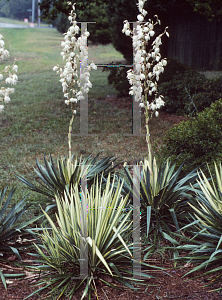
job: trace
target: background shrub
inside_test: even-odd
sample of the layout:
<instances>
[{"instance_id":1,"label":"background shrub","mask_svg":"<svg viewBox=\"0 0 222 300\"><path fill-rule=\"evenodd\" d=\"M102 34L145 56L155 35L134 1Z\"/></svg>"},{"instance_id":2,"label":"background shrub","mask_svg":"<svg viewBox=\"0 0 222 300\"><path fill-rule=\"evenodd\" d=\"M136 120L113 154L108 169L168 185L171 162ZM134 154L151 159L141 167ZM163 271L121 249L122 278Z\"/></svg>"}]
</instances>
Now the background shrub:
<instances>
[{"instance_id":1,"label":"background shrub","mask_svg":"<svg viewBox=\"0 0 222 300\"><path fill-rule=\"evenodd\" d=\"M103 71L108 71L110 72L108 76L108 83L113 85L118 92L118 96L129 96L129 90L130 86L127 77L127 70L129 70L129 68L124 67L118 68L120 67L116 67L112 68L104 68ZM178 73L183 73L189 68L185 65L180 63L176 60L171 59L167 59L167 65L164 69L164 73L161 73L160 76L159 83L167 82L171 80L172 80L173 76ZM112 64L118 65L121 63L117 62L112 62ZM131 64L131 62L123 62L126 64Z\"/></svg>"},{"instance_id":2,"label":"background shrub","mask_svg":"<svg viewBox=\"0 0 222 300\"><path fill-rule=\"evenodd\" d=\"M187 65L181 63L177 60L173 59L168 59L167 57L167 64L164 68L164 72L160 74L160 78L158 82L160 84L164 82L167 82L173 79L174 76L178 74L182 74L186 71L190 69Z\"/></svg>"},{"instance_id":3,"label":"background shrub","mask_svg":"<svg viewBox=\"0 0 222 300\"><path fill-rule=\"evenodd\" d=\"M90 24L92 23L87 24L87 28L90 33L88 40L94 44L103 44L105 45L111 43L111 36L109 26L109 21L106 14L105 9L105 4L98 6L97 7L95 3L91 3L90 8L86 13L82 11L81 13L77 14L78 17L77 22L87 22L85 21L92 22L96 22L96 24ZM55 26L59 32L64 33L66 33L69 27L70 27L70 23L68 19L68 16L64 13L60 12L57 16L57 18L52 22L53 26ZM80 26L80 24L77 25Z\"/></svg>"},{"instance_id":4,"label":"background shrub","mask_svg":"<svg viewBox=\"0 0 222 300\"><path fill-rule=\"evenodd\" d=\"M167 133L163 141L163 143L160 149L161 156L161 160L168 157L175 159L179 154L178 165L185 161L184 169L188 168L188 166L196 167L205 162L212 162L213 159L216 160L222 159L222 100L220 99L207 108L202 112L197 114L195 118L194 117L187 121L183 121L179 124L171 128Z\"/></svg>"},{"instance_id":5,"label":"background shrub","mask_svg":"<svg viewBox=\"0 0 222 300\"><path fill-rule=\"evenodd\" d=\"M220 79L216 80L210 80L205 78L205 76L192 69L188 69L184 71L176 73L172 67L172 72L169 72L170 75L174 71L174 75L171 80L166 81L162 82L159 86L159 93L164 96L165 106L160 109L169 113L173 113L179 115L186 115L195 116L197 112L201 112L213 102L222 97L221 88L221 84Z\"/></svg>"},{"instance_id":6,"label":"background shrub","mask_svg":"<svg viewBox=\"0 0 222 300\"><path fill-rule=\"evenodd\" d=\"M123 67L113 67L109 68L105 67L103 69L103 73L104 71L108 71L110 72L107 78L110 85L113 85L118 92L117 97L129 96L129 90L130 86L127 77L127 70L129 70L129 68ZM119 62L112 62L111 64L115 65L119 65L121 63Z\"/></svg>"},{"instance_id":7,"label":"background shrub","mask_svg":"<svg viewBox=\"0 0 222 300\"><path fill-rule=\"evenodd\" d=\"M63 33L67 32L68 28L70 27L70 23L67 17L64 13L59 13L55 21L53 22L53 26L55 26L59 32Z\"/></svg>"}]
</instances>

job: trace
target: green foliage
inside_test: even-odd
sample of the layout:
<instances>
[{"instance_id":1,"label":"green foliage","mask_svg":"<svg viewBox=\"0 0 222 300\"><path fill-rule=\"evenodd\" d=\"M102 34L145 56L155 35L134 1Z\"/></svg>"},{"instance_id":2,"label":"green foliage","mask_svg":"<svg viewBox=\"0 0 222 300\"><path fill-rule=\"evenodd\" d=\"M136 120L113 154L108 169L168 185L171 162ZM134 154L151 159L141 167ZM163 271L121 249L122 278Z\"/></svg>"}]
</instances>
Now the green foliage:
<instances>
[{"instance_id":1,"label":"green foliage","mask_svg":"<svg viewBox=\"0 0 222 300\"><path fill-rule=\"evenodd\" d=\"M102 4L98 5L95 3L91 3L90 6L89 12L89 16L87 19L84 14L84 20L87 21L92 22L96 22L96 24L88 24L88 29L90 33L90 35L88 39L90 41L94 44L103 44L103 45L111 43L111 32L109 20L106 13L106 4L104 3L100 3ZM82 19L81 15L80 13L80 16Z\"/></svg>"},{"instance_id":2,"label":"green foliage","mask_svg":"<svg viewBox=\"0 0 222 300\"><path fill-rule=\"evenodd\" d=\"M210 181L201 170L198 174L197 184L193 188L196 196L190 198L190 205L194 211L189 212L193 215L193 222L189 225L190 229L189 231L192 239L180 237L185 243L184 245L176 247L178 250L189 251L189 255L185 257L180 257L177 259L191 263L197 264L193 269L186 274L187 275L196 271L203 269L207 270L196 278L211 274L210 283L206 285L211 285L221 280L222 272L222 217L222 167L220 162L218 165L214 162L216 178L213 177L209 168L209 172L211 176ZM211 267L210 271L205 269ZM222 289L220 288L216 290Z\"/></svg>"},{"instance_id":3,"label":"green foliage","mask_svg":"<svg viewBox=\"0 0 222 300\"><path fill-rule=\"evenodd\" d=\"M67 16L65 16L67 15L63 13L59 13L55 21L53 22L53 26L55 26L59 32L63 33L67 32L68 28L70 27L70 23Z\"/></svg>"},{"instance_id":4,"label":"green foliage","mask_svg":"<svg viewBox=\"0 0 222 300\"><path fill-rule=\"evenodd\" d=\"M129 192L129 198L133 200L134 190L139 195L141 203L141 225L146 227L148 237L149 231L154 234L153 235L154 246L156 246L157 242L162 235L163 230L170 235L175 225L178 232L181 225L187 222L188 215L186 211L187 204L186 199L187 194L191 191L190 183L194 182L197 177L196 169L190 172L191 173L185 175L181 173L182 165L178 168L176 168L176 162L172 163L172 165L168 158L164 163L157 165L156 159L149 154L149 159L144 161L141 171L137 170L135 174L136 178L140 179L140 193L137 189L136 185L133 189L133 179L127 167L124 170L130 183L128 184L124 181L122 194L126 196ZM152 248L149 252L154 249Z\"/></svg>"},{"instance_id":5,"label":"green foliage","mask_svg":"<svg viewBox=\"0 0 222 300\"><path fill-rule=\"evenodd\" d=\"M38 265L31 268L41 272L40 277L40 283L45 284L40 290L49 287L51 293L55 291L59 291L61 297L65 292L70 299L79 287L85 286L81 299L88 293L89 300L91 297L92 290L96 289L96 283L98 279L108 285L103 275L110 275L116 280L126 286L134 288L129 281L134 280L139 283L143 281L143 278L150 278L151 276L142 273L142 278L139 280L132 278L132 255L131 250L132 244L131 239L132 229L131 210L124 211L129 197L121 197L121 193L122 185L118 184L114 192L114 180L110 183L110 176L109 174L105 189L102 194L102 182L97 177L90 189L86 192L84 197L79 197L78 185L73 186L70 193L66 190L63 196L56 196L56 201L58 209L57 220L56 225L46 212L45 215L51 227L51 230L43 229L41 236L42 244L36 245L37 254L33 254L35 261ZM81 271L81 262L86 259L84 271ZM39 291L35 291L30 296Z\"/></svg>"},{"instance_id":6,"label":"green foliage","mask_svg":"<svg viewBox=\"0 0 222 300\"><path fill-rule=\"evenodd\" d=\"M219 99L222 95L221 88L221 84L220 80L210 80L205 78L205 76L192 69L175 74L171 80L164 82L159 85L159 93L164 96L165 105L161 109L166 112L175 114L180 115L187 115L194 116L198 112L200 112L207 107L211 106L211 103Z\"/></svg>"},{"instance_id":7,"label":"green foliage","mask_svg":"<svg viewBox=\"0 0 222 300\"><path fill-rule=\"evenodd\" d=\"M206 177L201 169L198 173L198 181L197 179L198 184L193 188L195 192L195 197L190 204L194 211L196 218L200 220L202 225L206 227L209 230L213 230L215 234L215 232L220 231L222 235L222 169L221 162L217 165L214 161L215 172L216 176L214 178L208 166L210 175L210 179Z\"/></svg>"},{"instance_id":8,"label":"green foliage","mask_svg":"<svg viewBox=\"0 0 222 300\"><path fill-rule=\"evenodd\" d=\"M183 121L169 130L163 140L163 143L160 149L160 155L162 159L169 157L173 159L179 156L178 163L185 161L184 170L192 166L196 167L205 162L212 162L212 159L216 160L220 160L222 156L222 100L221 99L212 104L202 112L196 115L198 116L187 121Z\"/></svg>"},{"instance_id":9,"label":"green foliage","mask_svg":"<svg viewBox=\"0 0 222 300\"><path fill-rule=\"evenodd\" d=\"M137 20L136 17L138 13L138 11L135 0L129 0L127 1L120 0L116 1L109 1L106 10L109 21L110 22L111 32L112 43L116 50L122 53L127 63L132 64L132 55L133 51L131 39L123 34L122 32L123 26L123 22L124 20L128 20L132 22ZM144 9L146 7L146 3L145 2Z\"/></svg>"},{"instance_id":10,"label":"green foliage","mask_svg":"<svg viewBox=\"0 0 222 300\"><path fill-rule=\"evenodd\" d=\"M25 247L17 240L19 236L23 238L27 236L27 232L23 230L24 225L18 225L18 221L21 221L23 215L25 211L28 207L27 203L25 201L27 197L23 198L20 202L15 204L9 209L15 189L11 189L11 190L6 200L5 199L5 195L7 190L7 186L1 190L0 199L0 253L4 254L13 253L20 257L18 252L16 249ZM14 242L12 248L10 245L11 242Z\"/></svg>"},{"instance_id":11,"label":"green foliage","mask_svg":"<svg viewBox=\"0 0 222 300\"><path fill-rule=\"evenodd\" d=\"M159 11L168 15L168 17L173 16L173 14L177 13L189 13L193 11L199 14L204 16L206 19L211 20L216 16L220 16L222 13L222 2L219 0L184 0L186 1L180 0L174 0L170 1L160 0L148 0L148 2L152 9Z\"/></svg>"},{"instance_id":12,"label":"green foliage","mask_svg":"<svg viewBox=\"0 0 222 300\"><path fill-rule=\"evenodd\" d=\"M127 77L127 70L130 68L122 67L115 67L109 68L105 67L104 66L103 71L108 71L110 72L108 76L108 83L113 85L116 89L118 92L118 96L129 96L129 90L130 86ZM170 59L168 60L167 61L167 65L164 69L164 73L160 74L159 84L162 94L166 93L165 92L164 88L164 84L162 90L161 87L163 82L167 82L167 83L171 80L172 80L176 73L177 74L184 74L184 73L188 68L187 66L178 62L177 60ZM118 62L113 62L110 64L119 65L121 64ZM166 109L170 109L168 107L168 105Z\"/></svg>"},{"instance_id":13,"label":"green foliage","mask_svg":"<svg viewBox=\"0 0 222 300\"><path fill-rule=\"evenodd\" d=\"M77 14L82 21L98 21L97 28L98 28L101 16L105 23L100 23L108 27L103 27L107 32L111 32L111 37L112 43L116 49L116 50L121 52L126 60L132 63L132 45L130 40L122 33L123 21L128 20L131 22L138 20L136 18L138 11L135 0L118 0L114 1L102 0L87 0L83 1L77 1L76 6ZM160 0L149 0L145 2L144 8L149 12L149 18L153 18L153 16L157 14L161 21L160 30L156 33L161 33L165 27L169 25L169 20L177 15L182 13L189 14L195 11L206 16L209 19L221 11L221 1L219 0L193 1L195 0L174 0L170 1ZM42 0L40 6L43 19L47 19L51 22L55 19L59 13L65 13L68 17L69 9L66 1L60 0ZM92 11L91 6L95 7L95 10L100 12L101 8L105 8L105 15L100 13L96 15L96 20L94 18L94 7ZM163 57L167 56L167 43L163 42L163 47L161 52ZM76 1L72 0L73 4ZM89 16L92 14L93 17Z\"/></svg>"},{"instance_id":14,"label":"green foliage","mask_svg":"<svg viewBox=\"0 0 222 300\"><path fill-rule=\"evenodd\" d=\"M82 157L74 161L72 160L71 166L68 159L57 159L57 169L50 155L50 161L48 162L44 155L44 162L45 166L39 164L37 159L37 169L34 168L35 172L38 177L38 180L42 182L40 187L29 182L22 176L17 176L23 183L27 185L29 189L37 193L43 194L49 198L54 201L55 194L63 195L66 188L68 188L71 192L71 187L77 183L79 187L79 191L80 193L81 177L81 166L86 166L86 170L82 171L87 173L87 183L89 188L92 185L96 176L99 176L100 179L103 173L103 178L107 178L108 174L112 172L118 165L110 167L114 162L117 159L113 157L107 157L97 161L97 159L100 153L93 159L89 156L82 161Z\"/></svg>"},{"instance_id":15,"label":"green foliage","mask_svg":"<svg viewBox=\"0 0 222 300\"><path fill-rule=\"evenodd\" d=\"M79 1L76 5L77 22L96 22L96 24L87 24L87 28L90 33L88 40L95 44L107 44L111 43L111 38L110 34L109 21L107 17L106 10L106 4L101 2L98 6L95 2L90 3L90 6L85 3L86 7ZM70 11L70 6L64 3L58 4L60 3L55 2L55 6L51 8L50 13L50 19L59 32L63 33L67 32L67 31L70 26L70 21L69 23L68 18ZM52 17L55 12L56 18ZM44 19L44 9L42 15ZM44 1L40 4L43 5Z\"/></svg>"},{"instance_id":16,"label":"green foliage","mask_svg":"<svg viewBox=\"0 0 222 300\"><path fill-rule=\"evenodd\" d=\"M70 10L70 6L66 3L69 1L59 0L42 0L40 4L41 14L43 19L47 20L50 22L56 19L59 14L62 13L67 15L68 17ZM76 8L77 10L82 11L82 15L85 10L85 15L87 14L88 16L88 12L90 5L87 1L78 1L77 4ZM73 4L76 2L73 0L71 0L72 4Z\"/></svg>"},{"instance_id":17,"label":"green foliage","mask_svg":"<svg viewBox=\"0 0 222 300\"><path fill-rule=\"evenodd\" d=\"M151 9L147 10L153 14L158 13L159 17L167 13L170 18L172 15L172 13L185 12L190 13L188 12L194 11L205 16L207 18L211 20L215 15L221 15L222 5L220 0L197 0L173 0L169 1L161 0L148 0L146 5ZM68 11L67 4L64 0L42 0L40 6L43 13L44 18L55 19L58 13L62 12L67 14ZM110 4L111 1L105 0L86 0L82 1L78 1L77 4L78 8L83 11L88 11L90 4L94 3L98 6L105 4ZM126 5L129 3L129 0L118 0L118 5L124 4L126 9L125 12L130 8ZM72 0L71 2L73 3L76 1Z\"/></svg>"},{"instance_id":18,"label":"green foliage","mask_svg":"<svg viewBox=\"0 0 222 300\"><path fill-rule=\"evenodd\" d=\"M15 0L17 1L9 0L10 1L5 0L1 0L0 3L0 15L1 17L14 18L22 20L25 18L29 18L30 13L26 10L32 8L32 2L29 0ZM35 16L37 16L37 1L35 1Z\"/></svg>"},{"instance_id":19,"label":"green foliage","mask_svg":"<svg viewBox=\"0 0 222 300\"><path fill-rule=\"evenodd\" d=\"M180 74L185 74L183 73L189 69L189 67L184 64L180 63L178 60L172 59L168 59L167 57L167 64L164 68L164 72L160 74L160 77L158 83L161 87L160 83L161 84L164 82L168 82L174 78L174 76L176 76Z\"/></svg>"},{"instance_id":20,"label":"green foliage","mask_svg":"<svg viewBox=\"0 0 222 300\"><path fill-rule=\"evenodd\" d=\"M32 245L28 240L32 237L32 234L27 230L27 226L32 223L37 219L39 219L39 217L34 220L30 220L27 222L22 222L22 217L28 207L26 200L27 196L19 202L12 205L12 199L15 189L11 189L6 199L6 195L7 187L6 187L0 191L0 256L0 260L9 262L6 257L7 256L12 254L17 256L21 260L20 252L25 250ZM5 288L7 289L6 282L6 278L19 278L25 276L25 273L19 274L4 274L0 269L0 276Z\"/></svg>"},{"instance_id":21,"label":"green foliage","mask_svg":"<svg viewBox=\"0 0 222 300\"><path fill-rule=\"evenodd\" d=\"M105 67L103 68L103 72L105 71L109 71L108 79L108 83L111 85L113 85L118 92L118 97L127 96L129 96L129 90L130 86L127 77L127 72L128 68L126 67ZM113 62L110 64L116 65L120 65L120 63L118 62Z\"/></svg>"},{"instance_id":22,"label":"green foliage","mask_svg":"<svg viewBox=\"0 0 222 300\"><path fill-rule=\"evenodd\" d=\"M212 20L215 16L216 15L221 16L222 14L222 2L219 0L198 0L185 0L188 1L192 6L194 11L205 16L208 20Z\"/></svg>"}]
</instances>

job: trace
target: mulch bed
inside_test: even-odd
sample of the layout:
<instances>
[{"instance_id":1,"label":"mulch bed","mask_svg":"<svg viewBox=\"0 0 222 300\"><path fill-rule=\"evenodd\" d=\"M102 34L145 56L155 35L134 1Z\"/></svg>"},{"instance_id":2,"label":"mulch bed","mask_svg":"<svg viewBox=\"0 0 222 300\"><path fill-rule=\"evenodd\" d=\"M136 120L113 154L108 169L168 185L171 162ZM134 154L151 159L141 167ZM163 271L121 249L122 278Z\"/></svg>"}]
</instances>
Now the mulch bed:
<instances>
[{"instance_id":1,"label":"mulch bed","mask_svg":"<svg viewBox=\"0 0 222 300\"><path fill-rule=\"evenodd\" d=\"M97 102L101 102L100 101L108 103L117 108L121 110L125 110L132 111L132 97L125 97L109 96L109 95L104 99L98 99ZM160 118L166 121L172 122L175 124L177 124L186 119L184 116L178 116L176 115L163 112L159 112L159 118ZM144 110L145 112L145 110L143 107L142 111Z\"/></svg>"},{"instance_id":2,"label":"mulch bed","mask_svg":"<svg viewBox=\"0 0 222 300\"><path fill-rule=\"evenodd\" d=\"M133 300L138 299L143 300L148 299L152 300L161 299L185 299L208 300L217 300L222 299L222 293L216 292L210 292L211 289L222 288L222 284L218 284L212 287L203 287L208 282L207 279L211 279L210 276L186 281L186 280L202 274L200 271L183 278L183 275L192 269L193 265L188 264L179 268L174 268L173 261L167 260L162 261L162 257L160 256L154 256L148 263L158 266L164 267L166 271L151 269L146 272L155 277L145 281L146 285L142 287L136 292L127 288L123 288L121 285L110 278L103 278L107 281L114 285L120 289L115 289L107 286L99 280L95 280L96 284L98 299L95 294L92 296L92 300L105 299ZM0 299L4 300L23 299L39 288L33 286L37 282L36 278L33 278L33 274L25 270L27 276L25 279L21 280L10 279L11 283L8 284L8 290L6 291L2 283L0 283ZM9 264L5 263L6 270L5 272L10 274L24 272L21 267L21 270L8 268ZM42 299L47 299L44 293L36 295L32 295L29 299L33 300ZM80 300L82 291L78 291L72 299L73 300ZM22 258L26 260L31 258L27 254L23 254ZM69 299L64 296L60 298L62 300Z\"/></svg>"}]
</instances>

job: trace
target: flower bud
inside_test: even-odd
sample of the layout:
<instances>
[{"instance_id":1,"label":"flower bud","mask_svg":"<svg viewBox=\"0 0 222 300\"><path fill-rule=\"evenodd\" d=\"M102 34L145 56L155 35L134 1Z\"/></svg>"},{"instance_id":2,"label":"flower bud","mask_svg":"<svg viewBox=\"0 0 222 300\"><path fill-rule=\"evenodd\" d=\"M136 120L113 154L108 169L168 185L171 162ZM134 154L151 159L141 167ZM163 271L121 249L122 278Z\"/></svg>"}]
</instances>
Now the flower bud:
<instances>
[{"instance_id":1,"label":"flower bud","mask_svg":"<svg viewBox=\"0 0 222 300\"><path fill-rule=\"evenodd\" d=\"M18 70L18 66L16 65L14 65L12 69L12 71L17 72Z\"/></svg>"},{"instance_id":2,"label":"flower bud","mask_svg":"<svg viewBox=\"0 0 222 300\"><path fill-rule=\"evenodd\" d=\"M10 101L10 97L9 96L5 96L4 101L5 103L9 103Z\"/></svg>"},{"instance_id":3,"label":"flower bud","mask_svg":"<svg viewBox=\"0 0 222 300\"><path fill-rule=\"evenodd\" d=\"M143 15L139 14L138 16L137 14L137 18L141 23L144 19Z\"/></svg>"},{"instance_id":4,"label":"flower bud","mask_svg":"<svg viewBox=\"0 0 222 300\"><path fill-rule=\"evenodd\" d=\"M3 48L5 44L6 43L2 40L0 40L0 47Z\"/></svg>"},{"instance_id":5,"label":"flower bud","mask_svg":"<svg viewBox=\"0 0 222 300\"><path fill-rule=\"evenodd\" d=\"M56 71L60 68L58 66L54 66L53 69L53 71Z\"/></svg>"},{"instance_id":6,"label":"flower bud","mask_svg":"<svg viewBox=\"0 0 222 300\"><path fill-rule=\"evenodd\" d=\"M4 105L0 105L0 114L4 109Z\"/></svg>"},{"instance_id":7,"label":"flower bud","mask_svg":"<svg viewBox=\"0 0 222 300\"><path fill-rule=\"evenodd\" d=\"M125 31L125 35L127 36L130 36L131 31L128 29Z\"/></svg>"}]
</instances>

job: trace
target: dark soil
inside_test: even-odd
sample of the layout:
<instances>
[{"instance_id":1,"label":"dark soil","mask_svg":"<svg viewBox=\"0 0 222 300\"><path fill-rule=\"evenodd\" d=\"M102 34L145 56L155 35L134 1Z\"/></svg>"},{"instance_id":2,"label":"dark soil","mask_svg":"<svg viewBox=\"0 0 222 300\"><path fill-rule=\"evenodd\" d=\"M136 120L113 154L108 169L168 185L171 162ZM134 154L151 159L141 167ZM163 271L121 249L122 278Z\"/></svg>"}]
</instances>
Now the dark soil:
<instances>
[{"instance_id":1,"label":"dark soil","mask_svg":"<svg viewBox=\"0 0 222 300\"><path fill-rule=\"evenodd\" d=\"M92 295L92 300L98 300L107 299L111 300L115 299L122 300L133 300L138 299L143 300L147 299L151 300L162 299L175 299L216 300L222 299L222 293L216 292L210 292L210 287L204 287L210 278L211 276L185 281L195 276L201 275L201 272L197 272L193 275L182 278L193 266L188 264L175 269L172 261L168 260L162 261L162 256L156 256L148 263L158 266L164 267L165 271L149 269L146 273L155 277L149 280L146 280L145 285L137 291L133 291L127 288L123 288L121 285L110 278L103 278L107 281L116 286L117 289L108 287L99 280L95 280L97 291L97 295ZM5 273L26 273L26 278L18 280L10 279L11 283L9 282L7 292L1 282L0 287L0 299L4 300L23 299L40 287L33 287L37 282L37 277L33 278L34 274L21 268L16 267L13 269L11 265L5 263ZM30 296L30 300L46 299L45 293ZM78 291L72 299L73 300L80 300L82 291ZM222 288L222 284L218 284L213 286L211 289ZM29 260L30 256L23 254L22 256L25 261ZM58 299L64 300L69 298L62 297ZM49 298L52 299L57 299L55 295L55 298Z\"/></svg>"},{"instance_id":2,"label":"dark soil","mask_svg":"<svg viewBox=\"0 0 222 300\"><path fill-rule=\"evenodd\" d=\"M108 96L104 99L96 100L108 103L117 108L123 110L131 110L132 112L132 98L130 97L120 97L112 96ZM159 118L164 119L162 120L167 120L171 122L173 121L175 125L182 121L187 119L185 117L181 116L174 115L163 112L159 112Z\"/></svg>"}]
</instances>

